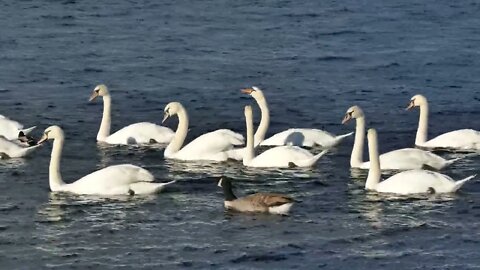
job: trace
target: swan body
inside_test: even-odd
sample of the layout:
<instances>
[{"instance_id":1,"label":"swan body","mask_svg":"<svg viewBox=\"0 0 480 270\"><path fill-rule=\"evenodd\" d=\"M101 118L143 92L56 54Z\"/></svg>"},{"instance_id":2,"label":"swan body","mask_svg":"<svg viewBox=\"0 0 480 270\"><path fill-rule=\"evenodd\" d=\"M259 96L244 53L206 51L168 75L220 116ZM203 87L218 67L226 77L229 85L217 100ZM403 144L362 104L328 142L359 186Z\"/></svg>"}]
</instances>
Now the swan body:
<instances>
[{"instance_id":1,"label":"swan body","mask_svg":"<svg viewBox=\"0 0 480 270\"><path fill-rule=\"evenodd\" d=\"M416 135L415 145L425 148L432 149L438 148L445 149L460 150L471 151L480 150L480 131L469 129L465 129L457 130L442 134L430 140L427 140L428 136L428 123L429 107L427 99L422 95L416 95L411 98L409 106L406 108L409 110L415 107L419 107L420 109L419 123Z\"/></svg>"},{"instance_id":2,"label":"swan body","mask_svg":"<svg viewBox=\"0 0 480 270\"><path fill-rule=\"evenodd\" d=\"M25 135L30 133L34 128L35 130L35 126L25 129L24 130L23 125L16 121L10 119L2 115L0 115L0 136L4 137L8 140L17 140L20 132L23 132Z\"/></svg>"},{"instance_id":3,"label":"swan body","mask_svg":"<svg viewBox=\"0 0 480 270\"><path fill-rule=\"evenodd\" d=\"M41 145L37 145L28 147L23 147L19 144L13 141L8 140L4 137L0 135L0 153L2 153L6 156L10 157L11 158L17 158L24 157L32 153L35 149L39 147Z\"/></svg>"},{"instance_id":4,"label":"swan body","mask_svg":"<svg viewBox=\"0 0 480 270\"><path fill-rule=\"evenodd\" d=\"M93 101L96 97L101 96L103 97L104 106L102 120L99 131L97 135L97 141L112 144L120 144L122 145L131 144L168 143L173 139L174 132L169 128L152 123L144 122L132 124L123 128L112 134L110 134L111 124L111 97L107 87L104 85L99 85L94 89L89 101Z\"/></svg>"},{"instance_id":5,"label":"swan body","mask_svg":"<svg viewBox=\"0 0 480 270\"><path fill-rule=\"evenodd\" d=\"M68 192L77 194L92 195L120 195L149 194L158 193L168 185L174 182L162 183L154 183L154 177L149 171L137 166L129 164L116 165L107 167L96 171L81 178L73 183L67 184L63 181L60 172L60 163L64 140L64 135L62 129L57 126L51 126L45 130L45 132L39 144L49 139L54 140L49 169L49 183L51 191L56 192Z\"/></svg>"},{"instance_id":6,"label":"swan body","mask_svg":"<svg viewBox=\"0 0 480 270\"><path fill-rule=\"evenodd\" d=\"M458 159L447 160L435 154L424 150L413 148L405 148L401 149L395 150L380 155L380 165L382 170L400 170L421 169L427 167L438 170L442 169L458 160ZM354 145L352 149L350 164L352 168L369 169L370 167L370 162L364 162L362 157L364 144L365 130L365 116L362 109L358 106L353 106L348 109L342 122L345 124L351 119L356 119L356 131Z\"/></svg>"},{"instance_id":7,"label":"swan body","mask_svg":"<svg viewBox=\"0 0 480 270\"><path fill-rule=\"evenodd\" d=\"M250 167L263 167L286 168L294 166L301 167L311 167L327 152L326 150L316 155L311 154L310 152L297 146L280 146L269 149L255 157L254 148L253 123L252 109L251 106L245 106L245 114L247 130L247 143L246 152L243 159L243 165Z\"/></svg>"},{"instance_id":8,"label":"swan body","mask_svg":"<svg viewBox=\"0 0 480 270\"><path fill-rule=\"evenodd\" d=\"M242 135L227 129L221 129L204 134L198 137L185 146L182 147L188 131L188 126L189 122L188 115L183 105L177 102L170 102L165 108L164 122L169 116L177 115L179 119L179 123L174 137L165 150L164 153L165 158L189 161L194 160L219 161L226 161L229 157L228 152L233 149L235 145L243 145L244 140Z\"/></svg>"},{"instance_id":9,"label":"swan body","mask_svg":"<svg viewBox=\"0 0 480 270\"><path fill-rule=\"evenodd\" d=\"M251 95L256 101L260 108L262 117L258 128L254 136L255 142L254 146L277 146L286 145L299 146L312 147L316 145L319 145L326 148L332 147L337 145L345 138L352 135L354 133L343 134L345 135L336 136L328 132L319 129L293 128L289 129L276 134L265 140L265 136L269 126L270 118L268 104L262 90L254 86L243 90L241 92Z\"/></svg>"},{"instance_id":10,"label":"swan body","mask_svg":"<svg viewBox=\"0 0 480 270\"><path fill-rule=\"evenodd\" d=\"M383 193L393 193L402 195L428 193L449 193L457 191L465 183L475 177L475 174L459 181L454 181L451 177L435 172L417 169L401 172L392 176L384 181L380 182L381 175L380 166L380 160L378 154L378 146L377 133L373 128L368 131L369 156L371 164L367 179L365 186L366 190L372 190Z\"/></svg>"},{"instance_id":11,"label":"swan body","mask_svg":"<svg viewBox=\"0 0 480 270\"><path fill-rule=\"evenodd\" d=\"M283 131L272 136L266 139L259 144L262 146L268 146L289 145L311 147L317 145L328 148L337 145L345 138L352 135L354 133L343 134L345 135L336 136L326 131L321 130L317 129L295 128L290 128L290 129Z\"/></svg>"}]
</instances>

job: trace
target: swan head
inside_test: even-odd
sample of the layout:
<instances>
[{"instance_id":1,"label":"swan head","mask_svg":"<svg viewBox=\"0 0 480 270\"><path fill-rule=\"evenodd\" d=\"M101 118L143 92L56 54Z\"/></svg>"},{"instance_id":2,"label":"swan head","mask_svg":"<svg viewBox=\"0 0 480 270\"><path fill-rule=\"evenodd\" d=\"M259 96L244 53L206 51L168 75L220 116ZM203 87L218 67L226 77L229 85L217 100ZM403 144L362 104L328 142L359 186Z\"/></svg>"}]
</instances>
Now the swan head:
<instances>
[{"instance_id":1,"label":"swan head","mask_svg":"<svg viewBox=\"0 0 480 270\"><path fill-rule=\"evenodd\" d=\"M355 106L350 107L346 112L344 117L342 121L342 124L345 124L352 119L356 119L359 118L364 117L364 115L363 111L359 106L355 105Z\"/></svg>"},{"instance_id":2,"label":"swan head","mask_svg":"<svg viewBox=\"0 0 480 270\"><path fill-rule=\"evenodd\" d=\"M89 101L92 101L99 96L108 96L109 94L109 92L107 86L103 84L100 84L95 87L89 99Z\"/></svg>"},{"instance_id":3,"label":"swan head","mask_svg":"<svg viewBox=\"0 0 480 270\"><path fill-rule=\"evenodd\" d=\"M247 94L251 96L255 99L259 99L264 98L264 96L263 91L259 88L255 86L250 87L252 88L246 88L241 90L242 93Z\"/></svg>"},{"instance_id":4,"label":"swan head","mask_svg":"<svg viewBox=\"0 0 480 270\"><path fill-rule=\"evenodd\" d=\"M247 119L251 119L253 115L252 106L248 105L246 106L245 106L244 110L244 114L246 118Z\"/></svg>"},{"instance_id":5,"label":"swan head","mask_svg":"<svg viewBox=\"0 0 480 270\"><path fill-rule=\"evenodd\" d=\"M41 139L39 140L37 144L40 144L50 139L63 139L64 137L64 133L62 129L58 126L50 126L45 130L43 135Z\"/></svg>"},{"instance_id":6,"label":"swan head","mask_svg":"<svg viewBox=\"0 0 480 270\"><path fill-rule=\"evenodd\" d=\"M171 102L167 104L164 109L164 116L162 122L163 123L170 117L176 115L179 111L183 109L183 106L178 102Z\"/></svg>"},{"instance_id":7,"label":"swan head","mask_svg":"<svg viewBox=\"0 0 480 270\"><path fill-rule=\"evenodd\" d=\"M407 110L411 110L412 108L428 104L426 97L420 94L418 94L414 96L410 99L410 102L406 109Z\"/></svg>"}]
</instances>

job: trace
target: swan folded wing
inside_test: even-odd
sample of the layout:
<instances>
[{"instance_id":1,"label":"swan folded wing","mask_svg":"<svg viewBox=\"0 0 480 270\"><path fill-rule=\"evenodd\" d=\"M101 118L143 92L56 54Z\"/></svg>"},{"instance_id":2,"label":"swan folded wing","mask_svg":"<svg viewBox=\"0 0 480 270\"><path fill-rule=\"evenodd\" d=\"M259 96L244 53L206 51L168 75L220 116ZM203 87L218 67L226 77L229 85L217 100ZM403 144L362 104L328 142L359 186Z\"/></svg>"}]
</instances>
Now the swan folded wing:
<instances>
[{"instance_id":1,"label":"swan folded wing","mask_svg":"<svg viewBox=\"0 0 480 270\"><path fill-rule=\"evenodd\" d=\"M308 151L299 147L293 146L279 146L267 150L254 158L249 166L260 167L289 167L291 163L301 162L312 159L313 155Z\"/></svg>"},{"instance_id":2,"label":"swan folded wing","mask_svg":"<svg viewBox=\"0 0 480 270\"><path fill-rule=\"evenodd\" d=\"M473 149L480 149L480 132L472 129L460 129L462 130L457 130L445 133L438 136L419 146L437 148L445 148L466 149L464 150Z\"/></svg>"},{"instance_id":3,"label":"swan folded wing","mask_svg":"<svg viewBox=\"0 0 480 270\"><path fill-rule=\"evenodd\" d=\"M334 135L328 132L321 130L317 129L295 128L290 128L290 129L280 132L265 140L260 144L265 146L272 145L284 145L303 146L312 147L316 144L321 145L330 145L335 139Z\"/></svg>"},{"instance_id":4,"label":"swan folded wing","mask_svg":"<svg viewBox=\"0 0 480 270\"><path fill-rule=\"evenodd\" d=\"M443 168L446 164L444 159L432 153L420 149L412 148L405 148L391 151L380 155L380 160L381 168L385 170L392 169L396 170L417 169L421 169L425 164L433 168L438 169ZM362 164L361 168L368 169L370 164L368 161Z\"/></svg>"},{"instance_id":5,"label":"swan folded wing","mask_svg":"<svg viewBox=\"0 0 480 270\"><path fill-rule=\"evenodd\" d=\"M175 133L170 129L166 127L147 122L138 123L132 124L121 129L107 137L106 141L111 144L144 144L151 143L152 140L159 143L167 143L171 141Z\"/></svg>"},{"instance_id":6,"label":"swan folded wing","mask_svg":"<svg viewBox=\"0 0 480 270\"><path fill-rule=\"evenodd\" d=\"M455 181L449 177L440 173L422 170L411 170L399 173L379 183L377 187L377 191L382 192L404 194L427 193L431 189L435 190L435 192L440 193L453 192L455 187Z\"/></svg>"},{"instance_id":7,"label":"swan folded wing","mask_svg":"<svg viewBox=\"0 0 480 270\"><path fill-rule=\"evenodd\" d=\"M2 116L2 118L0 118L0 135L4 135L7 139L12 140L17 138L19 132L23 127L24 126L17 122L6 117Z\"/></svg>"},{"instance_id":8,"label":"swan folded wing","mask_svg":"<svg viewBox=\"0 0 480 270\"><path fill-rule=\"evenodd\" d=\"M124 164L120 165L116 165L101 169L83 177L70 185L70 188L78 193L89 194L128 194L130 184L142 182L151 182L155 179L152 174L143 168L129 164Z\"/></svg>"},{"instance_id":9,"label":"swan folded wing","mask_svg":"<svg viewBox=\"0 0 480 270\"><path fill-rule=\"evenodd\" d=\"M202 135L198 137L181 149L180 152L187 153L191 155L203 155L214 154L226 151L232 149L236 145L241 145L244 143L243 136L239 134L229 130L223 129L213 131Z\"/></svg>"}]
</instances>

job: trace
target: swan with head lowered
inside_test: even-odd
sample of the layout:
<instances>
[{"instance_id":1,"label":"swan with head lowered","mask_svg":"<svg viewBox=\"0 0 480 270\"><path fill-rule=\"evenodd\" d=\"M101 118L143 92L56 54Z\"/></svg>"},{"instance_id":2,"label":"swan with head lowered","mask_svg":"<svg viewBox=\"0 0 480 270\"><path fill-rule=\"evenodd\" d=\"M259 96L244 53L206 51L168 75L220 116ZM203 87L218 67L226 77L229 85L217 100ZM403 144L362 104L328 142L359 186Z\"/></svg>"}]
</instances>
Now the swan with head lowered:
<instances>
[{"instance_id":1,"label":"swan with head lowered","mask_svg":"<svg viewBox=\"0 0 480 270\"><path fill-rule=\"evenodd\" d=\"M269 149L255 157L254 148L253 119L252 106L245 106L244 112L246 120L247 136L247 142L246 151L243 160L243 164L248 167L282 168L295 167L312 167L328 150L323 150L320 154L314 155L305 149L297 146L279 146Z\"/></svg>"},{"instance_id":2,"label":"swan with head lowered","mask_svg":"<svg viewBox=\"0 0 480 270\"><path fill-rule=\"evenodd\" d=\"M256 101L260 108L262 116L260 124L256 133L255 134L255 146L259 145L264 146L272 146L289 145L311 147L318 145L327 148L332 147L337 145L345 138L352 135L352 133L336 136L328 132L319 129L297 128L292 128L278 133L265 140L265 135L269 125L270 119L268 104L262 90L254 86L243 90L241 92L251 95Z\"/></svg>"},{"instance_id":3,"label":"swan with head lowered","mask_svg":"<svg viewBox=\"0 0 480 270\"><path fill-rule=\"evenodd\" d=\"M432 168L438 171L459 159L446 160L441 157L430 152L414 148L404 148L402 149L394 150L380 155L380 164L382 170L404 170L413 169ZM362 158L363 154L365 131L365 116L363 110L358 106L353 106L348 109L342 122L345 125L350 119L356 119L356 125L355 138L350 160L350 164L352 168L368 169L371 165L370 162L364 162Z\"/></svg>"},{"instance_id":4,"label":"swan with head lowered","mask_svg":"<svg viewBox=\"0 0 480 270\"><path fill-rule=\"evenodd\" d=\"M0 115L0 136L2 136L8 140L12 141L13 140L17 140L19 136L21 133L25 135L29 134L34 128L35 130L35 126L28 128L24 129L22 124L16 121L10 119L2 115Z\"/></svg>"},{"instance_id":5,"label":"swan with head lowered","mask_svg":"<svg viewBox=\"0 0 480 270\"><path fill-rule=\"evenodd\" d=\"M162 123L170 117L177 115L178 117L178 126L173 138L164 151L164 157L170 159L187 160L226 161L229 157L229 151L235 147L233 146L243 145L244 140L242 135L227 129L221 129L204 134L198 137L185 146L183 145L188 132L189 120L187 112L181 103L177 102L172 102L167 104L164 110L164 117Z\"/></svg>"},{"instance_id":6,"label":"swan with head lowered","mask_svg":"<svg viewBox=\"0 0 480 270\"><path fill-rule=\"evenodd\" d=\"M374 129L369 129L368 134L369 156L371 164L365 186L365 189L385 193L393 193L402 195L428 193L450 193L455 192L465 184L466 182L475 177L475 174L464 179L457 181L453 180L451 177L435 172L420 169L405 171L396 174L385 180L380 182L381 175L380 164L381 162L378 155L378 147L377 134Z\"/></svg>"},{"instance_id":7,"label":"swan with head lowered","mask_svg":"<svg viewBox=\"0 0 480 270\"><path fill-rule=\"evenodd\" d=\"M35 145L27 147L24 147L17 142L8 140L4 137L0 135L0 153L3 154L4 158L17 158L24 157L32 153L35 149L39 147L41 145Z\"/></svg>"},{"instance_id":8,"label":"swan with head lowered","mask_svg":"<svg viewBox=\"0 0 480 270\"><path fill-rule=\"evenodd\" d=\"M171 129L153 123L143 122L132 124L123 128L112 134L110 134L111 124L111 96L106 85L101 84L95 87L89 101L93 101L96 97L101 96L104 104L102 121L97 136L97 142L104 142L110 144L120 144L124 145L129 144L169 143L173 137L174 133Z\"/></svg>"},{"instance_id":9,"label":"swan with head lowered","mask_svg":"<svg viewBox=\"0 0 480 270\"><path fill-rule=\"evenodd\" d=\"M60 171L60 163L62 151L64 143L64 134L62 129L57 126L51 126L46 129L42 138L39 143L52 139L53 145L49 170L49 183L51 191L56 192L68 192L77 194L94 195L122 195L149 194L158 193L168 185L176 181L165 183L154 183L154 176L147 170L135 165L126 164L110 166L96 171L83 177L72 183L68 184L63 181Z\"/></svg>"},{"instance_id":10,"label":"swan with head lowered","mask_svg":"<svg viewBox=\"0 0 480 270\"><path fill-rule=\"evenodd\" d=\"M428 127L429 107L427 99L422 95L416 95L411 98L407 111L415 107L420 107L420 114L418 127L415 141L415 145L424 148L433 149L437 148L444 149L460 150L471 151L480 150L480 131L469 129L464 129L452 131L442 134L430 140L427 140L428 136Z\"/></svg>"}]
</instances>

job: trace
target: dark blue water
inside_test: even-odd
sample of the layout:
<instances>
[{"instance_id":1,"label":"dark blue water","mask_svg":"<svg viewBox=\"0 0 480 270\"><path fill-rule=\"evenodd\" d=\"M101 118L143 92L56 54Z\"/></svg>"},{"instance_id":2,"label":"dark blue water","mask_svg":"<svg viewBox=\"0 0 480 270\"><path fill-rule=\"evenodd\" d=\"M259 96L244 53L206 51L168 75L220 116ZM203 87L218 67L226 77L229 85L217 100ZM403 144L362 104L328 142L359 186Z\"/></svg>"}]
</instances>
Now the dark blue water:
<instances>
[{"instance_id":1,"label":"dark blue water","mask_svg":"<svg viewBox=\"0 0 480 270\"><path fill-rule=\"evenodd\" d=\"M145 166L161 181L177 179L178 183L167 192L156 196L111 199L52 194L48 187L49 143L29 159L2 161L0 168L0 269L74 268L129 269L203 269L316 269L478 269L480 262L480 185L477 180L466 185L460 193L447 196L427 196L407 199L380 196L363 191L365 175L349 171L349 160L352 138L333 150L311 170L257 170L244 168L240 163L192 164L163 160L162 149L127 147L100 148L95 139L101 118L102 102L90 104L86 101L96 83L109 85L113 98L113 130L138 121L161 122L163 107L170 101L182 101L191 116L189 139L218 128L228 128L244 133L243 106L253 102L239 93L240 88L255 85L263 88L271 107L272 121L269 134L291 127L316 127L339 134L354 130L354 125L342 126L340 122L347 108L357 103L365 110L369 126L379 129L381 152L413 145L419 113L403 111L413 94L422 93L428 97L431 105L430 136L461 128L480 128L480 75L480 4L476 1L308 1L74 1L32 1L5 1L0 9L0 112L29 126L38 125L37 136L49 125L58 124L64 128L67 137L62 168L63 178L69 183L98 168L126 162ZM287 193L299 200L290 217L224 213L221 193L215 182L223 173L235 179L236 192L241 195L259 191ZM480 157L470 157L459 162L444 172L458 179L478 172ZM175 128L175 120L167 124Z\"/></svg>"}]
</instances>

